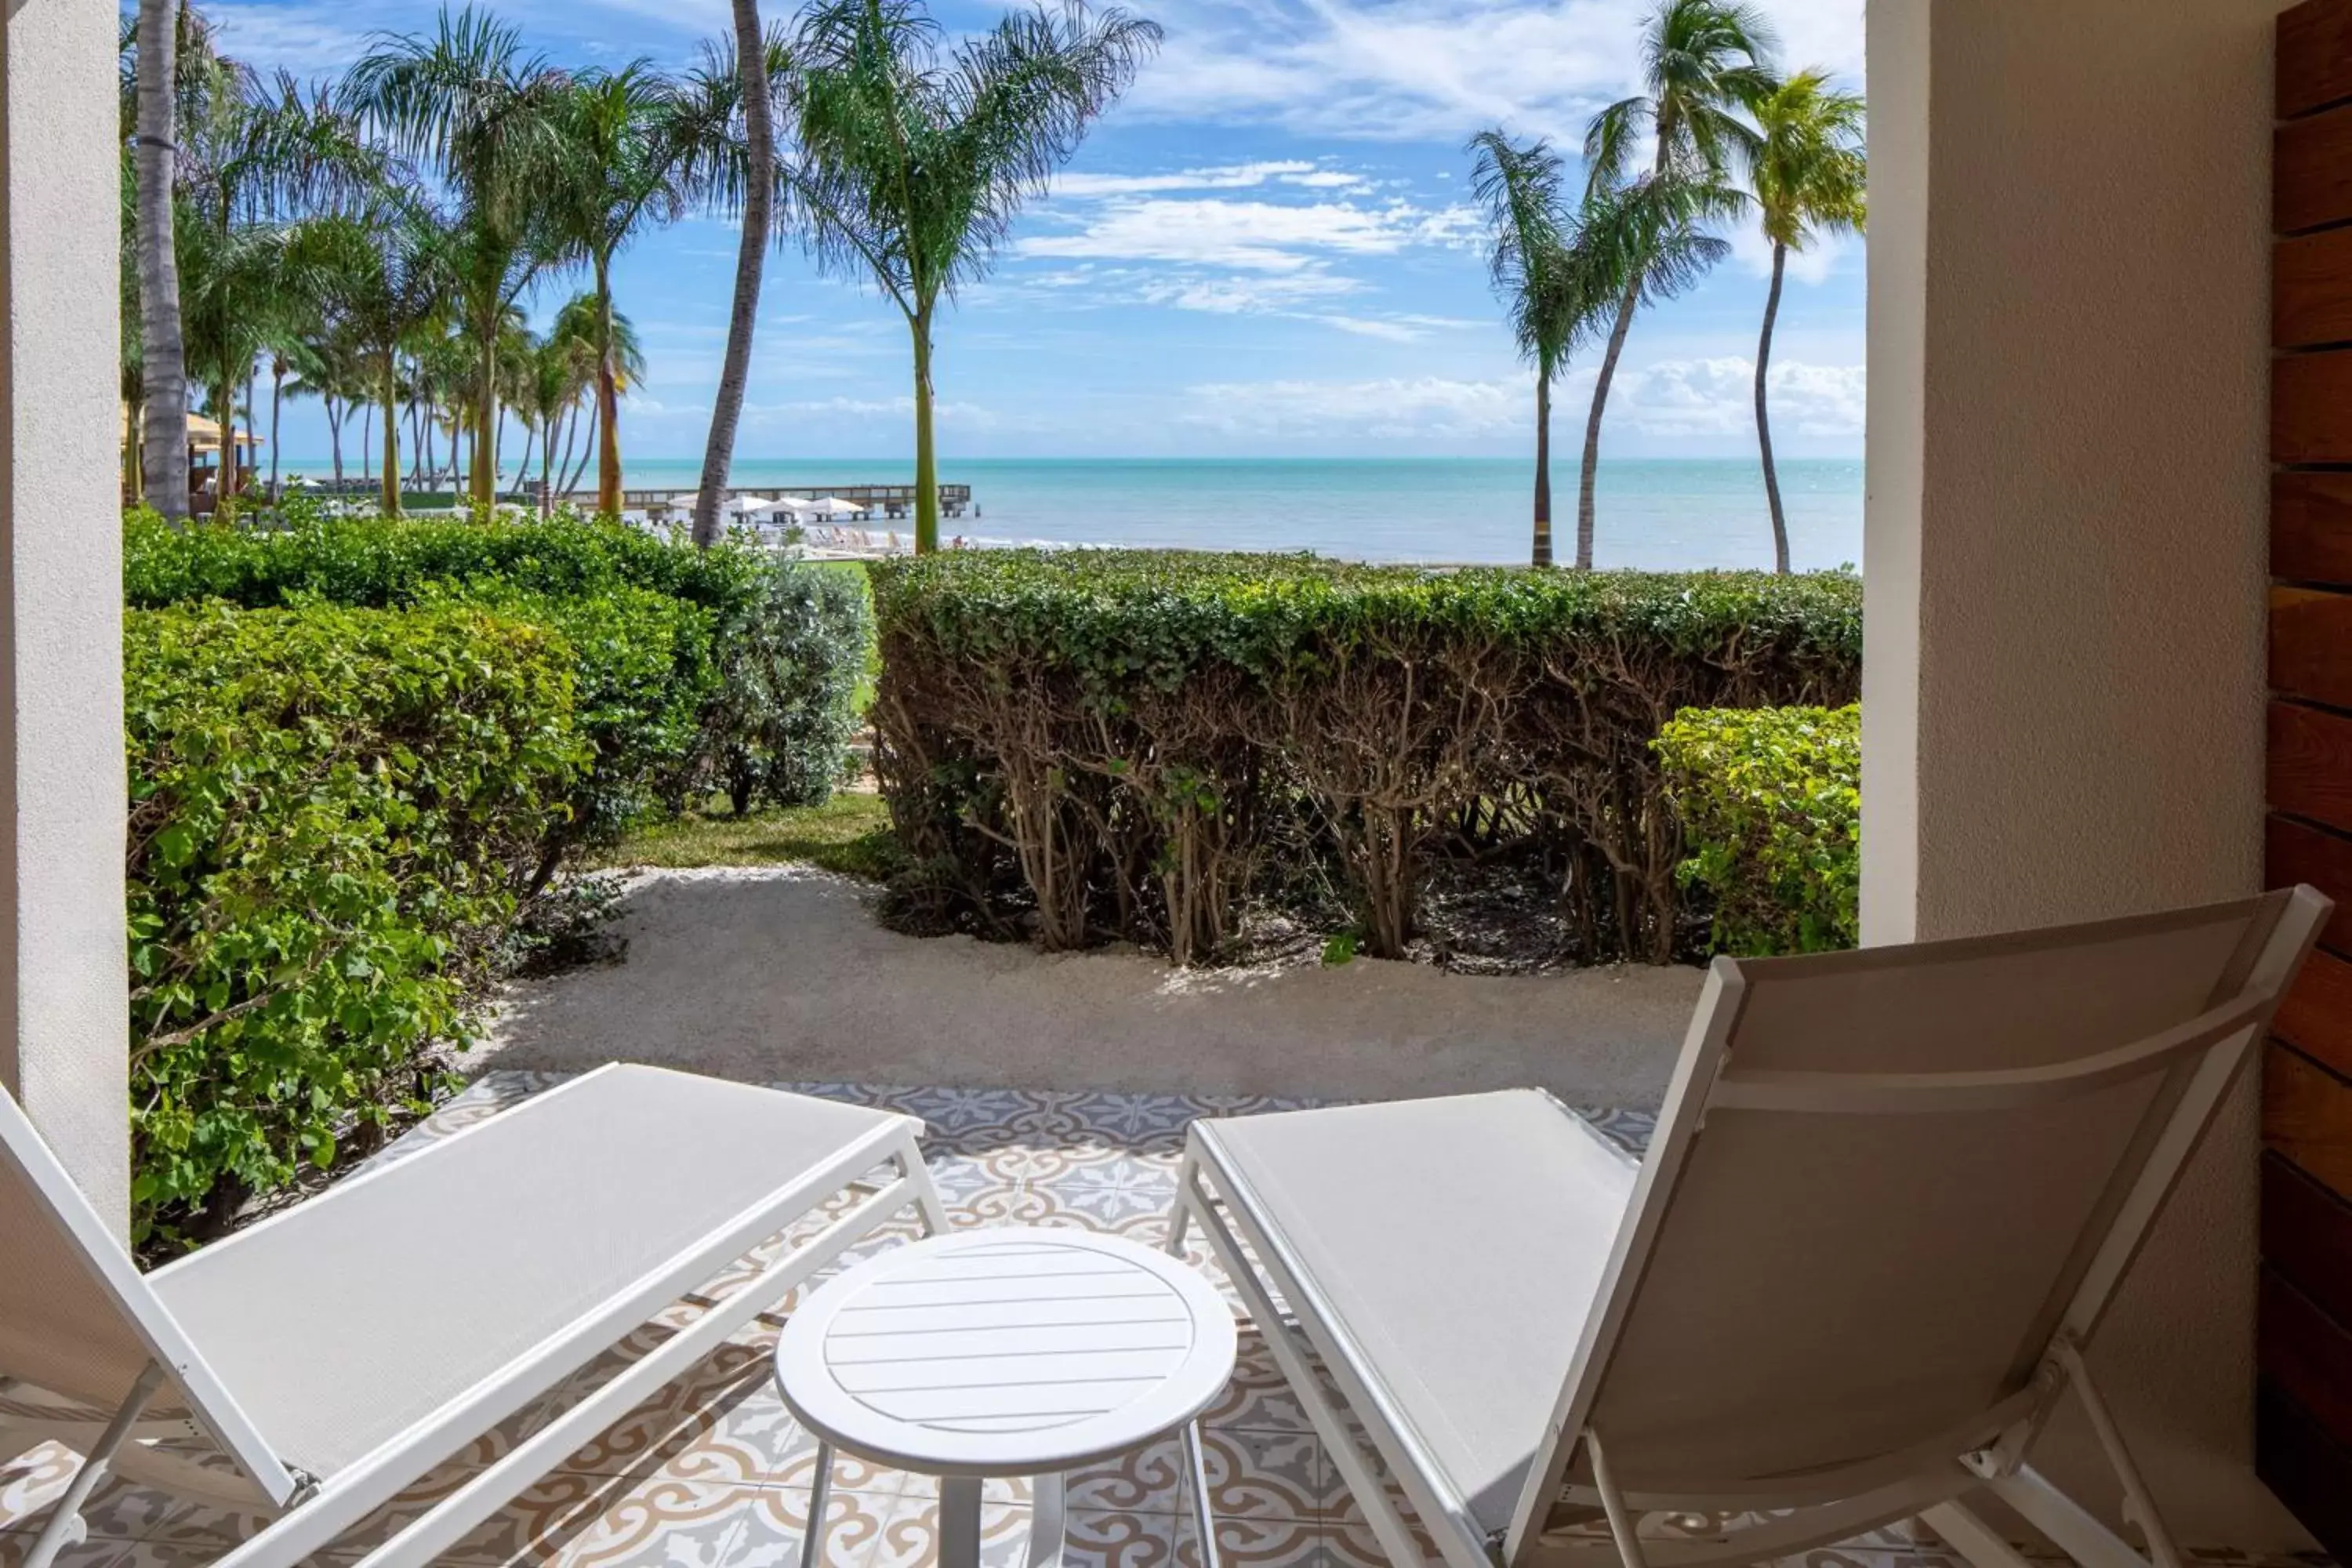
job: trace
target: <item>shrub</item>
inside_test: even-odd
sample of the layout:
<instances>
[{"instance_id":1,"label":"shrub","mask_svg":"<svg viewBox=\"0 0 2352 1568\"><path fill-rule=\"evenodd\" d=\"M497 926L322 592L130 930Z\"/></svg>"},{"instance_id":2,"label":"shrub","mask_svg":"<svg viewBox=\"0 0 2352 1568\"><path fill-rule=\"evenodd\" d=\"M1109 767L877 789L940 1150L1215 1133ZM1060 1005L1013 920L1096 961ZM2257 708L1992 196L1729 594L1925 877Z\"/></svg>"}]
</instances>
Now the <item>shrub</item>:
<instances>
[{"instance_id":1,"label":"shrub","mask_svg":"<svg viewBox=\"0 0 2352 1568\"><path fill-rule=\"evenodd\" d=\"M1229 941L1250 888L1326 852L1344 869L1367 952L1397 955L1413 934L1418 879L1440 843L1470 836L1541 845L1555 857L1586 955L1669 959L1678 940L1680 837L1648 742L1681 707L1851 700L1859 682L1860 584L1847 575L1568 574L1368 567L1297 557L1105 552L944 553L873 570L883 668L875 707L877 760L902 845L933 892L1002 925L1024 920L1049 949L1119 935L1193 961ZM1000 892L1009 871L1022 897Z\"/></svg>"},{"instance_id":2,"label":"shrub","mask_svg":"<svg viewBox=\"0 0 2352 1568\"><path fill-rule=\"evenodd\" d=\"M1692 851L1677 873L1685 883L1704 889L1714 902L1713 942L1719 950L1743 956L1850 948L1859 941L1860 710L1843 707L1685 711L1665 727L1655 743Z\"/></svg>"},{"instance_id":3,"label":"shrub","mask_svg":"<svg viewBox=\"0 0 2352 1568\"><path fill-rule=\"evenodd\" d=\"M580 722L594 745L593 765L580 774L569 814L555 818L540 866L542 880L572 849L609 847L631 824L656 809L672 810L707 782L782 799L819 797L837 767L853 719L845 695L860 678L871 645L859 584L837 582L848 574L779 569L760 551L730 544L707 551L660 540L614 522L561 512L553 519L426 521L321 518L313 508L289 504L290 525L272 531L210 526L174 531L147 512L126 519L124 572L128 601L135 606L219 600L249 608L320 602L373 608L463 600L557 629L576 652Z\"/></svg>"},{"instance_id":4,"label":"shrub","mask_svg":"<svg viewBox=\"0 0 2352 1568\"><path fill-rule=\"evenodd\" d=\"M199 1238L219 1228L246 1194L267 1192L334 1159L340 1140L372 1137L402 1102L423 1100L434 1085L427 1047L462 1032L462 1005L480 985L583 752L572 721L573 652L555 635L460 606L392 614L322 606L247 613L213 606L130 614L125 637L135 1233L151 1247Z\"/></svg>"},{"instance_id":5,"label":"shrub","mask_svg":"<svg viewBox=\"0 0 2352 1568\"><path fill-rule=\"evenodd\" d=\"M778 561L770 566L760 608L738 626L719 648L720 687L707 713L709 767L740 816L758 802L784 806L821 805L828 798L860 716L856 701L874 637L866 584L856 571Z\"/></svg>"}]
</instances>

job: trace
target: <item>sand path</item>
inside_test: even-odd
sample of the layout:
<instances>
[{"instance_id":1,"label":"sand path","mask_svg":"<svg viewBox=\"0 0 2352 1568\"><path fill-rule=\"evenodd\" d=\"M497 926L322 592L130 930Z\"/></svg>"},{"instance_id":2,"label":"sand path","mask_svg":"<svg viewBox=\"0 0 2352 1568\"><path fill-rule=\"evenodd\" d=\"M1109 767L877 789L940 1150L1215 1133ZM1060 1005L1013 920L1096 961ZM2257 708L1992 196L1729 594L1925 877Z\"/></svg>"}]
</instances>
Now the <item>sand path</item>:
<instances>
[{"instance_id":1,"label":"sand path","mask_svg":"<svg viewBox=\"0 0 2352 1568\"><path fill-rule=\"evenodd\" d=\"M864 885L802 868L646 872L632 884L620 929L629 941L625 963L511 986L488 1042L467 1058L467 1068L581 1069L614 1058L651 1061L741 1079L1388 1098L1537 1083L1575 1104L1654 1107L1702 979L1696 969L1610 968L1545 976L1470 977L1418 965L1362 960L1335 968L1184 973L1129 951L1055 955L961 937L920 940L889 932L873 921Z\"/></svg>"}]
</instances>

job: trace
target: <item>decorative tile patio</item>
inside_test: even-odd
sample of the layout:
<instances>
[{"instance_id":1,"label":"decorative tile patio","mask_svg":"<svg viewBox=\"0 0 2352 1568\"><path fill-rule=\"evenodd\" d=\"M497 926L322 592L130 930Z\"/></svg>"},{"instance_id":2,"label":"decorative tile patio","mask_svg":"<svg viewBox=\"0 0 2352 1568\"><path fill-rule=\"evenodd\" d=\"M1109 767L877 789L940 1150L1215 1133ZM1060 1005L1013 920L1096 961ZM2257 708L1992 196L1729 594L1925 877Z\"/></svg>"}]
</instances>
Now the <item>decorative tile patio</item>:
<instances>
[{"instance_id":1,"label":"decorative tile patio","mask_svg":"<svg viewBox=\"0 0 2352 1568\"><path fill-rule=\"evenodd\" d=\"M816 1444L785 1412L767 1371L775 1322L761 1320L583 1448L443 1559L457 1568L798 1568ZM929 1162L956 1226L1057 1225L1116 1233L1151 1246L1162 1240L1185 1125L1195 1117L1298 1108L1306 1102L1262 1098L795 1084L783 1087L920 1115L929 1125ZM1245 1326L1235 1379L1205 1418L1207 1458L1222 1559L1236 1568L1380 1568L1385 1560L1255 1331ZM1200 1568L1179 1451L1172 1441L1072 1476L1067 1499L1071 1568ZM110 1480L86 1510L91 1539L59 1560L68 1568L172 1568L211 1561L257 1527L257 1518ZM825 1531L825 1568L910 1568L936 1560L936 1483L843 1457L836 1463ZM570 1402L562 1390L482 1440L315 1561L341 1568ZM18 1568L47 1502L62 1490L77 1461L50 1445L0 1465L0 1568ZM558 1080L549 1074L489 1073L378 1158L396 1161ZM1806 1568L1965 1568L1947 1553L1885 1531L1839 1550L1807 1554ZM990 1483L982 1529L989 1568L1019 1568L1027 1539L1027 1485ZM1651 1129L1645 1113L1594 1110L1586 1113L1629 1148L1639 1148ZM642 1329L616 1355L641 1353L697 1310L689 1304ZM917 1233L912 1220L848 1253L839 1268ZM719 1295L754 1267L750 1258L710 1288ZM1217 1274L1195 1243L1191 1260Z\"/></svg>"}]
</instances>

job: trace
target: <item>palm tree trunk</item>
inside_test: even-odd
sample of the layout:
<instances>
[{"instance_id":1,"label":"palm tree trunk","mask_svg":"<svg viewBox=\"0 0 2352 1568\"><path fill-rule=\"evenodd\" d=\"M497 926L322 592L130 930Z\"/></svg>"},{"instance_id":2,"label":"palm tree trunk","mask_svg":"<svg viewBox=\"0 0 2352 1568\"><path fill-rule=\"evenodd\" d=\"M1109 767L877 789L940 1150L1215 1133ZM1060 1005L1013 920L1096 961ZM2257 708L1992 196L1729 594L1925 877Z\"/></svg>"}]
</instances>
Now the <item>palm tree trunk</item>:
<instances>
[{"instance_id":1,"label":"palm tree trunk","mask_svg":"<svg viewBox=\"0 0 2352 1568\"><path fill-rule=\"evenodd\" d=\"M225 371L223 381L216 387L214 397L220 439L218 476L215 495L215 511L220 503L231 500L236 492L238 473L235 447L236 407L234 382Z\"/></svg>"},{"instance_id":2,"label":"palm tree trunk","mask_svg":"<svg viewBox=\"0 0 2352 1568\"><path fill-rule=\"evenodd\" d=\"M1531 565L1540 570L1553 566L1552 510L1549 471L1550 367L1547 365L1538 368L1536 406L1536 453L1533 505L1533 531Z\"/></svg>"},{"instance_id":3,"label":"palm tree trunk","mask_svg":"<svg viewBox=\"0 0 2352 1568\"><path fill-rule=\"evenodd\" d=\"M399 465L399 440L396 380L392 353L386 353L380 387L386 424L383 435L383 468L380 491L382 509L385 516L397 518L401 512Z\"/></svg>"},{"instance_id":4,"label":"palm tree trunk","mask_svg":"<svg viewBox=\"0 0 2352 1568\"><path fill-rule=\"evenodd\" d=\"M598 414L592 405L589 415L589 427L586 447L580 452L577 465L569 471L563 487L567 493L577 489L592 456L597 448L600 438Z\"/></svg>"},{"instance_id":5,"label":"palm tree trunk","mask_svg":"<svg viewBox=\"0 0 2352 1568\"><path fill-rule=\"evenodd\" d=\"M248 358L247 365L245 407L245 420L246 440L244 449L247 459L251 462L258 477L257 447L254 439L257 433L255 423L257 412L257 378L254 362ZM240 489L245 488L240 475Z\"/></svg>"},{"instance_id":6,"label":"palm tree trunk","mask_svg":"<svg viewBox=\"0 0 2352 1568\"><path fill-rule=\"evenodd\" d=\"M373 405L372 401L362 405L362 429L360 446L362 461L362 482L367 483L373 481L371 434Z\"/></svg>"},{"instance_id":7,"label":"palm tree trunk","mask_svg":"<svg viewBox=\"0 0 2352 1568\"><path fill-rule=\"evenodd\" d=\"M283 385L287 367L283 358L273 355L273 388L271 434L269 443L271 447L270 489L273 501L280 495L280 418Z\"/></svg>"},{"instance_id":8,"label":"palm tree trunk","mask_svg":"<svg viewBox=\"0 0 2352 1568\"><path fill-rule=\"evenodd\" d=\"M137 251L145 414L142 449L144 493L163 516L176 521L190 515L186 370L174 243L173 192L176 148L176 0L140 0L137 22L135 148Z\"/></svg>"},{"instance_id":9,"label":"palm tree trunk","mask_svg":"<svg viewBox=\"0 0 2352 1568\"><path fill-rule=\"evenodd\" d=\"M572 470L572 458L579 430L579 413L576 403L565 408L562 417L564 432L563 454L553 468L554 477L559 482L557 494L564 492L569 488L560 483Z\"/></svg>"},{"instance_id":10,"label":"palm tree trunk","mask_svg":"<svg viewBox=\"0 0 2352 1568\"><path fill-rule=\"evenodd\" d=\"M492 427L496 400L496 368L497 315L494 310L488 321L479 324L480 339L472 437L470 496L475 505L488 508L494 500L494 469L495 437Z\"/></svg>"},{"instance_id":11,"label":"palm tree trunk","mask_svg":"<svg viewBox=\"0 0 2352 1568\"><path fill-rule=\"evenodd\" d=\"M731 0L746 132L746 184L730 328L694 513L692 539L706 548L722 537L719 507L727 481L748 378L754 327L771 221L774 151L763 34L757 0Z\"/></svg>"},{"instance_id":12,"label":"palm tree trunk","mask_svg":"<svg viewBox=\"0 0 2352 1568\"><path fill-rule=\"evenodd\" d=\"M341 437L344 415L340 406L340 400L331 395L322 396L330 426L332 470L335 482L339 489L344 478L344 468Z\"/></svg>"},{"instance_id":13,"label":"palm tree trunk","mask_svg":"<svg viewBox=\"0 0 2352 1568\"><path fill-rule=\"evenodd\" d=\"M1776 573L1786 576L1791 570L1790 546L1781 497L1778 482L1768 414L1767 375L1777 312L1781 298L1787 246L1775 242L1773 263L1755 367L1754 400L1761 462L1773 535Z\"/></svg>"},{"instance_id":14,"label":"palm tree trunk","mask_svg":"<svg viewBox=\"0 0 2352 1568\"><path fill-rule=\"evenodd\" d=\"M1580 465L1578 525L1577 569L1591 569L1595 525L1595 492L1601 434L1606 401L1639 300L1639 279L1624 291L1597 376L1588 418Z\"/></svg>"},{"instance_id":15,"label":"palm tree trunk","mask_svg":"<svg viewBox=\"0 0 2352 1568\"><path fill-rule=\"evenodd\" d=\"M541 443L541 511L542 518L551 516L553 506L553 470L555 423L562 419L561 410L547 416L548 422Z\"/></svg>"},{"instance_id":16,"label":"palm tree trunk","mask_svg":"<svg viewBox=\"0 0 2352 1568\"><path fill-rule=\"evenodd\" d=\"M537 427L534 422L526 419L523 423L525 434L525 442L518 461L516 484L519 490L522 489L526 482L537 434Z\"/></svg>"},{"instance_id":17,"label":"palm tree trunk","mask_svg":"<svg viewBox=\"0 0 2352 1568\"><path fill-rule=\"evenodd\" d=\"M933 416L933 396L929 307L926 303L910 321L913 336L915 386L915 551L919 554L934 552L939 547L939 510Z\"/></svg>"},{"instance_id":18,"label":"palm tree trunk","mask_svg":"<svg viewBox=\"0 0 2352 1568\"><path fill-rule=\"evenodd\" d=\"M143 503L143 467L141 457L141 445L142 438L143 386L135 391L130 390L126 377L126 395L124 399L124 436L122 458L122 480L126 505L136 506Z\"/></svg>"},{"instance_id":19,"label":"palm tree trunk","mask_svg":"<svg viewBox=\"0 0 2352 1568\"><path fill-rule=\"evenodd\" d=\"M621 456L617 429L617 393L614 336L614 319L607 258L601 255L594 258L593 268L601 345L597 371L597 398L602 434L598 455L599 479L597 510L602 515L618 515L623 502Z\"/></svg>"}]
</instances>

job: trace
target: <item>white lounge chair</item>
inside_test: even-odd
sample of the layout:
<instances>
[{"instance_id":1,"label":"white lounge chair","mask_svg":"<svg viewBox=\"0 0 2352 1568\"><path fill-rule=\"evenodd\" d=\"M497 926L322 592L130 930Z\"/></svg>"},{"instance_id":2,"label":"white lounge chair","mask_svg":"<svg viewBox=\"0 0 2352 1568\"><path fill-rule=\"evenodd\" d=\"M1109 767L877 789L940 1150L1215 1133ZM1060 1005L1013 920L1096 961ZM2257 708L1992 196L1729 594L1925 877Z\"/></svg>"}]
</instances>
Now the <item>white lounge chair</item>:
<instances>
[{"instance_id":1,"label":"white lounge chair","mask_svg":"<svg viewBox=\"0 0 2352 1568\"><path fill-rule=\"evenodd\" d=\"M2011 1505L2086 1568L2147 1568L2139 1553L2023 1462L2063 1395L2081 1398L2158 1568L2179 1560L2081 1355L2147 1228L2327 915L2327 900L2300 888L2242 902L2061 930L1802 958L1714 963L1645 1157L1637 1163L1546 1095L1525 1091L1199 1121L1189 1137L1170 1247L1199 1221L1392 1562L1425 1558L1381 1480L1392 1478L1450 1568L1732 1564L1795 1553L1916 1515L1983 1568L2019 1568L2019 1557L1963 1500L1979 1488ZM1365 1455L1302 1354L1296 1333L1314 1346L1375 1451ZM1686 1515L1664 1539L1642 1528L1652 1514Z\"/></svg>"},{"instance_id":2,"label":"white lounge chair","mask_svg":"<svg viewBox=\"0 0 2352 1568\"><path fill-rule=\"evenodd\" d=\"M239 1501L278 1517L220 1561L236 1568L283 1568L310 1556L490 1428L543 1396L749 1252L887 1165L897 1173L637 1360L629 1362L365 1557L369 1568L427 1563L585 1441L892 1215L912 1205L934 1232L946 1219L918 1149L918 1119L642 1066L597 1069L142 1277L8 1095L0 1100L0 1369L13 1409L31 1388L113 1414L102 1425L16 1436L59 1435L89 1457L31 1548L29 1568L79 1537L79 1510L109 1461L129 1478ZM142 1438L205 1438L233 1468L208 1468Z\"/></svg>"}]
</instances>

